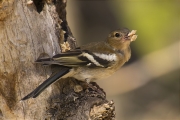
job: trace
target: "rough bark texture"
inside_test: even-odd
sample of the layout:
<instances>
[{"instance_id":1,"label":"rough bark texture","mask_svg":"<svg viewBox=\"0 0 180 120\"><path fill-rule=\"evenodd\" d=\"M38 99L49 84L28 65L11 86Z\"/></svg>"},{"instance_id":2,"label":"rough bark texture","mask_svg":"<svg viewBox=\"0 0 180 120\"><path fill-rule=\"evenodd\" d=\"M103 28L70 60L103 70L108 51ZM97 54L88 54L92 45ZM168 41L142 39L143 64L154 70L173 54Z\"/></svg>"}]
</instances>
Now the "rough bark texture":
<instances>
[{"instance_id":1,"label":"rough bark texture","mask_svg":"<svg viewBox=\"0 0 180 120\"><path fill-rule=\"evenodd\" d=\"M26 101L19 101L26 95L46 79L48 78L51 73L50 67L44 67L33 63L37 58L43 55L49 55L50 57L61 52L60 44L66 42L66 41L70 43L70 48L75 48L75 41L67 25L65 8L66 6L66 0L34 0L34 2L23 0L0 0L0 119L4 120L23 119L29 120L40 119L50 119L73 120L106 120L110 120L114 118L114 111L113 102L108 102L102 89L94 83L87 85L86 83L75 80L72 78L60 80L46 89L40 96L35 99L30 99Z\"/></svg>"}]
</instances>

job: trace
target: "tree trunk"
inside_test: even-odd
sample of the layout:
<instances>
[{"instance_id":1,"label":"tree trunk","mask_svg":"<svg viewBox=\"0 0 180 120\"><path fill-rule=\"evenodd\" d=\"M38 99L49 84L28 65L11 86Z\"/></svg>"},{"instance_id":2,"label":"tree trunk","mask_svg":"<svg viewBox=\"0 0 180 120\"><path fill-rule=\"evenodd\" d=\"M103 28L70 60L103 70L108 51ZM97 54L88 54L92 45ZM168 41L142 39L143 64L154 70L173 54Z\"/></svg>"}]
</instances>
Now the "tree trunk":
<instances>
[{"instance_id":1,"label":"tree trunk","mask_svg":"<svg viewBox=\"0 0 180 120\"><path fill-rule=\"evenodd\" d=\"M34 62L38 57L46 55L51 57L56 54L61 52L64 48L60 49L61 44L65 42L69 43L72 50L75 46L75 42L66 21L66 0L36 0L32 1L24 0L0 0L0 119L5 120L11 120L15 119L19 120L24 119L26 120L43 119L77 120L110 120L114 118L114 109L112 101L108 102L102 89L95 83L88 84L84 82L81 82L72 78L62 79L57 82L46 89L41 95L34 99L30 99L25 101L19 101L26 95L34 89L41 83L51 75L51 67L44 67L40 65L34 64Z\"/></svg>"}]
</instances>

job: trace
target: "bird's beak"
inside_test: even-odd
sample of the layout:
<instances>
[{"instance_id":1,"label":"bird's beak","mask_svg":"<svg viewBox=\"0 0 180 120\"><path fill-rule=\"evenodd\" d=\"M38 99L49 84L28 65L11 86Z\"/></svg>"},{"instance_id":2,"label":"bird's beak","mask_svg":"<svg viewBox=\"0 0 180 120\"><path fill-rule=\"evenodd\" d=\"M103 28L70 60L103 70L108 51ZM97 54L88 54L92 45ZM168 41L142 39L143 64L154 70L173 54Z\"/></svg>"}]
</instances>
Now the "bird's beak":
<instances>
[{"instance_id":1,"label":"bird's beak","mask_svg":"<svg viewBox=\"0 0 180 120\"><path fill-rule=\"evenodd\" d=\"M131 42L136 40L137 36L136 34L135 34L137 30L132 30L127 36L128 40L129 38Z\"/></svg>"}]
</instances>

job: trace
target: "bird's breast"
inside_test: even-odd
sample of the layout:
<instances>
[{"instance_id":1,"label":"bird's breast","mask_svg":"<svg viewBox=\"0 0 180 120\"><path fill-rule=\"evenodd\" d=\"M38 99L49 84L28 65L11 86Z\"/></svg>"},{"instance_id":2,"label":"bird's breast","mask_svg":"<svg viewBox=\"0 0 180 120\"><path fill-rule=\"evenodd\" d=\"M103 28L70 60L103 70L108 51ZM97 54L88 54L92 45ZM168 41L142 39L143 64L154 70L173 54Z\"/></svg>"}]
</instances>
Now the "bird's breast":
<instances>
[{"instance_id":1,"label":"bird's breast","mask_svg":"<svg viewBox=\"0 0 180 120\"><path fill-rule=\"evenodd\" d=\"M94 68L94 69L86 67L87 68L83 67L80 67L76 69L72 77L76 78L77 80L86 81L86 80L91 81L98 80L111 76L114 72L118 71L117 70L110 68Z\"/></svg>"}]
</instances>

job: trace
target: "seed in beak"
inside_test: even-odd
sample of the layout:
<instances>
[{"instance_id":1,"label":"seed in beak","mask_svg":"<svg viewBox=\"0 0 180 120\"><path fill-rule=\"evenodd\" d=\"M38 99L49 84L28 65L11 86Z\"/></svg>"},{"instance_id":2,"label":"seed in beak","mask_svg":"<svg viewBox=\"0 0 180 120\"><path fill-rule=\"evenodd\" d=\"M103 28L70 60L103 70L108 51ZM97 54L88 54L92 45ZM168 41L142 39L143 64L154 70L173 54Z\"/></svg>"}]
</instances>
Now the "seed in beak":
<instances>
[{"instance_id":1,"label":"seed in beak","mask_svg":"<svg viewBox=\"0 0 180 120\"><path fill-rule=\"evenodd\" d=\"M132 30L128 35L128 37L131 37L131 41L130 39L131 42L136 40L137 36L136 34L135 36L135 34L137 30Z\"/></svg>"},{"instance_id":2,"label":"seed in beak","mask_svg":"<svg viewBox=\"0 0 180 120\"><path fill-rule=\"evenodd\" d=\"M135 34L137 30L132 30L128 35L128 36L132 36L135 35Z\"/></svg>"},{"instance_id":3,"label":"seed in beak","mask_svg":"<svg viewBox=\"0 0 180 120\"><path fill-rule=\"evenodd\" d=\"M137 35L133 35L131 39L131 42L136 40L137 39Z\"/></svg>"}]
</instances>

